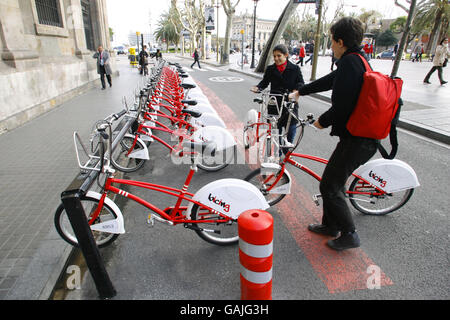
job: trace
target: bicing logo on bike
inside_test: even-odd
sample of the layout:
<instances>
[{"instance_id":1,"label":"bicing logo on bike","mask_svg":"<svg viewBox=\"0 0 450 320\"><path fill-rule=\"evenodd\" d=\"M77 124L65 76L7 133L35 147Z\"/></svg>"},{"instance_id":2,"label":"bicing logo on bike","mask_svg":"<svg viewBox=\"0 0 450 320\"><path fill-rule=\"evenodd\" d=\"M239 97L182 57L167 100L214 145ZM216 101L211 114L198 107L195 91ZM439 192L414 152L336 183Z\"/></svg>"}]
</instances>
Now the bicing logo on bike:
<instances>
[{"instance_id":1,"label":"bicing logo on bike","mask_svg":"<svg viewBox=\"0 0 450 320\"><path fill-rule=\"evenodd\" d=\"M229 212L230 208L230 205L226 203L222 200L218 199L217 196L214 196L210 193L208 197L208 200L219 206L223 207L223 208L225 212Z\"/></svg>"},{"instance_id":2,"label":"bicing logo on bike","mask_svg":"<svg viewBox=\"0 0 450 320\"><path fill-rule=\"evenodd\" d=\"M369 173L369 177L370 177L374 180L378 182L379 182L381 187L385 187L387 183L387 181L380 176L379 176L371 170Z\"/></svg>"}]
</instances>

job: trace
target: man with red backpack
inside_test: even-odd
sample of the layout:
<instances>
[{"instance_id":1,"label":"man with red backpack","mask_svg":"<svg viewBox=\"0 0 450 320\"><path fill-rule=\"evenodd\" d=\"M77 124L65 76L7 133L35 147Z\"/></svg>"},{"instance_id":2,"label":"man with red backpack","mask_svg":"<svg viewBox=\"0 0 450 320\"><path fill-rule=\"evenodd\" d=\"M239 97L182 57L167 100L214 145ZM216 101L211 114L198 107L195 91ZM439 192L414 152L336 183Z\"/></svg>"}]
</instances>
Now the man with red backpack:
<instances>
[{"instance_id":1,"label":"man with red backpack","mask_svg":"<svg viewBox=\"0 0 450 320\"><path fill-rule=\"evenodd\" d=\"M332 126L330 135L339 137L339 141L324 171L320 185L320 189L323 201L323 215L321 224L310 225L308 229L315 233L338 238L327 241L328 246L336 250L343 250L360 246L360 240L349 208L346 202L345 193L345 183L355 169L367 162L377 152L378 140L369 138L352 135L346 127L347 123L357 104L363 82L363 76L366 70L365 65L361 58L363 53L360 49L364 31L362 21L349 17L344 17L331 26L330 30L331 34L333 55L336 59L337 69L323 77L299 88L294 97L325 91L332 89L331 107L315 121L314 126L321 129Z\"/></svg>"}]
</instances>

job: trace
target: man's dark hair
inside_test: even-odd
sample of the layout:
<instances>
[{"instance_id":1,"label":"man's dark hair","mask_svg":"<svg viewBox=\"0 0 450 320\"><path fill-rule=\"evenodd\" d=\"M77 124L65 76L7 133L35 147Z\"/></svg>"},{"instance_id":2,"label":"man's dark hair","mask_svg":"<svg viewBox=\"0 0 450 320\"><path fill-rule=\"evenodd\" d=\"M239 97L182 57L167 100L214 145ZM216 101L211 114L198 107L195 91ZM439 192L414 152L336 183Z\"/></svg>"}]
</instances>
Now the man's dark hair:
<instances>
[{"instance_id":1,"label":"man's dark hair","mask_svg":"<svg viewBox=\"0 0 450 320\"><path fill-rule=\"evenodd\" d=\"M330 31L332 35L334 41L338 42L337 41L342 38L344 46L348 48L352 48L358 46L360 46L363 39L364 31L363 25L361 21L357 19L350 17L344 17L339 20L331 26Z\"/></svg>"}]
</instances>

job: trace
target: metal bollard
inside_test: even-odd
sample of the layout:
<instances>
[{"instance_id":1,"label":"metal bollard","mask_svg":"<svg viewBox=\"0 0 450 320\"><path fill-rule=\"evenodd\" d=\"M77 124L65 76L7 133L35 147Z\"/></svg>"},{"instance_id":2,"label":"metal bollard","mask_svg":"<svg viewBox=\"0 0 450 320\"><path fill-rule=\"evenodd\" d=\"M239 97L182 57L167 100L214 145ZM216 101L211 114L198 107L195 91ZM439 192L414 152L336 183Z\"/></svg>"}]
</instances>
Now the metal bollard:
<instances>
[{"instance_id":1,"label":"metal bollard","mask_svg":"<svg viewBox=\"0 0 450 320\"><path fill-rule=\"evenodd\" d=\"M241 266L240 280L241 286L241 300L272 300L272 272L273 250L273 217L267 212L263 210L248 210L241 214L238 219L239 247L239 254Z\"/></svg>"}]
</instances>

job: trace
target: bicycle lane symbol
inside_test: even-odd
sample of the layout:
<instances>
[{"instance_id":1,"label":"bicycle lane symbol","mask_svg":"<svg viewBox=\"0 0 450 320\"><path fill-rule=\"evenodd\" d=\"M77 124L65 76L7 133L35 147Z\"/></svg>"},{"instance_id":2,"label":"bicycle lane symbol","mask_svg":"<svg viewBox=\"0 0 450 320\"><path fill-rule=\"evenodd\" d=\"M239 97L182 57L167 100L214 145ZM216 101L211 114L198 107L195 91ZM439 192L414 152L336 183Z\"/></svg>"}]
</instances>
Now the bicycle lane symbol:
<instances>
[{"instance_id":1,"label":"bicycle lane symbol","mask_svg":"<svg viewBox=\"0 0 450 320\"><path fill-rule=\"evenodd\" d=\"M215 82L241 82L245 80L243 78L228 76L216 76L218 77L213 77L209 78L210 81Z\"/></svg>"}]
</instances>

